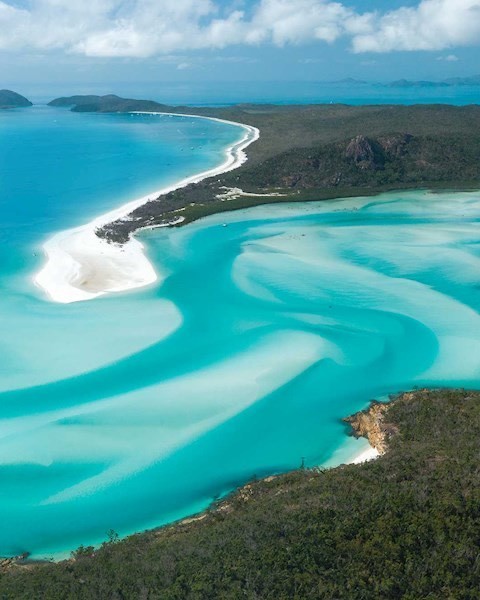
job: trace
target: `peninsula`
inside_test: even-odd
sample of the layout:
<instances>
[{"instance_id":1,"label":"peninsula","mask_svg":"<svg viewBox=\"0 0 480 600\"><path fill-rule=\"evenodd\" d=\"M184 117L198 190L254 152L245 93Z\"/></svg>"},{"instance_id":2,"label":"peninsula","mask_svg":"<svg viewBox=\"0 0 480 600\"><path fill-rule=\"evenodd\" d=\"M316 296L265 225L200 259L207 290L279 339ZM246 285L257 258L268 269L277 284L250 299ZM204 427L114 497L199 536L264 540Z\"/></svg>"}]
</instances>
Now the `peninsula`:
<instances>
[{"instance_id":1,"label":"peninsula","mask_svg":"<svg viewBox=\"0 0 480 600\"><path fill-rule=\"evenodd\" d=\"M129 215L97 228L97 235L115 243L124 244L137 229L178 222L179 210L184 224L209 214L268 203L318 200L372 194L395 189L424 188L477 189L480 183L480 106L421 105L411 106L387 105L358 106L338 105L310 105L286 106L249 104L218 108L173 107L149 101L126 99L110 96L76 96L53 100L50 105L67 107L76 112L155 112L194 115L224 119L257 128L261 137L248 148L248 162L238 169L172 191L135 209Z\"/></svg>"}]
</instances>

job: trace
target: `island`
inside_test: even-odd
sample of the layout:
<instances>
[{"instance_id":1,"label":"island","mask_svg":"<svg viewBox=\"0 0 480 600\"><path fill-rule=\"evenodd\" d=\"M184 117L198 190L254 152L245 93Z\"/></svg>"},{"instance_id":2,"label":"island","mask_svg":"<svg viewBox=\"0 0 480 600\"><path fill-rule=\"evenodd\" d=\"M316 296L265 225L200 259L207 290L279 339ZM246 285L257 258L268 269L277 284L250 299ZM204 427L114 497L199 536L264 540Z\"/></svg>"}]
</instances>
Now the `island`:
<instances>
[{"instance_id":1,"label":"island","mask_svg":"<svg viewBox=\"0 0 480 600\"><path fill-rule=\"evenodd\" d=\"M4 89L0 91L0 109L7 109L23 107L28 107L34 105L28 99L21 95L13 91Z\"/></svg>"},{"instance_id":2,"label":"island","mask_svg":"<svg viewBox=\"0 0 480 600\"><path fill-rule=\"evenodd\" d=\"M274 202L311 201L372 194L398 189L478 189L480 182L480 106L420 105L411 106L395 105L352 106L348 105L308 105L288 106L248 104L217 108L173 107L151 101L127 99L110 95L106 96L76 96L53 100L50 105L68 107L75 112L154 112L195 115L222 119L248 125L260 131L260 138L248 147L248 161L240 168L175 190L140 206L126 217L104 225L97 230L98 236L123 245L137 229L179 222L179 210L184 224L210 214Z\"/></svg>"},{"instance_id":3,"label":"island","mask_svg":"<svg viewBox=\"0 0 480 600\"><path fill-rule=\"evenodd\" d=\"M382 454L378 459L358 465L343 465L333 469L303 469L249 483L228 497L213 503L208 511L164 528L134 535L120 542L113 531L101 548L79 547L68 560L53 564L31 564L23 557L4 561L0 566L0 597L5 598L163 598L167 599L258 598L269 600L296 598L472 598L471 592L478 588L478 516L480 508L480 472L478 468L478 441L480 434L480 393L466 390L419 390L398 395L388 403L373 403L370 408L347 419L346 433L367 436Z\"/></svg>"},{"instance_id":4,"label":"island","mask_svg":"<svg viewBox=\"0 0 480 600\"><path fill-rule=\"evenodd\" d=\"M474 75L476 76L464 77L458 77L448 78L440 81L420 80L413 81L405 79L396 80L387 84L388 87L399 88L420 88L424 87L428 88L435 87L447 87L470 86L480 86L480 75Z\"/></svg>"}]
</instances>

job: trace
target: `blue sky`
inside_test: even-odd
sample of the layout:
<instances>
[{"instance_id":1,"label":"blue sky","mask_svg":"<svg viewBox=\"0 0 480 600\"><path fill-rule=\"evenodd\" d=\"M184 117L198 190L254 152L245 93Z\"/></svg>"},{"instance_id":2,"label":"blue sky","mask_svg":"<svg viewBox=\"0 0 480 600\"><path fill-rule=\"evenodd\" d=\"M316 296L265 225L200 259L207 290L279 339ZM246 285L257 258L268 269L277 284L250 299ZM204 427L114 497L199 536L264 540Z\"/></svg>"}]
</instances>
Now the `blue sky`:
<instances>
[{"instance_id":1,"label":"blue sky","mask_svg":"<svg viewBox=\"0 0 480 600\"><path fill-rule=\"evenodd\" d=\"M115 82L176 81L324 81L352 77L369 80L390 80L403 77L436 79L480 73L480 0L290 0L57 0L0 0L0 79L3 87L7 84L84 82L110 84L114 87Z\"/></svg>"}]
</instances>

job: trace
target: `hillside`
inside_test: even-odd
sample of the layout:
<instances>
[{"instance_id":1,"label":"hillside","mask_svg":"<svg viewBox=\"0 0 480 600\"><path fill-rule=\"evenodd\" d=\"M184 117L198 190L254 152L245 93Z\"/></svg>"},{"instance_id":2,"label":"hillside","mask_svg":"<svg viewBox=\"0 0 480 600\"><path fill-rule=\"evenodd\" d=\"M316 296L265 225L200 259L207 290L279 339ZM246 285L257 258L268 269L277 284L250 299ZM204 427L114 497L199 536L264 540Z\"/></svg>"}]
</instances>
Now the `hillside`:
<instances>
[{"instance_id":1,"label":"hillside","mask_svg":"<svg viewBox=\"0 0 480 600\"><path fill-rule=\"evenodd\" d=\"M422 135L475 134L480 133L480 105L461 107L446 105L421 105L411 106L389 105L353 106L339 104L301 105L289 105L245 104L223 107L194 107L170 106L148 100L127 99L112 95L104 96L74 96L52 100L49 105L67 107L76 112L110 112L153 111L216 117L247 124L261 129L261 139L248 150L250 162L257 162L293 149L311 147L349 139L359 135L374 137L396 133L407 133L418 136Z\"/></svg>"},{"instance_id":2,"label":"hillside","mask_svg":"<svg viewBox=\"0 0 480 600\"><path fill-rule=\"evenodd\" d=\"M0 597L7 599L119 598L126 600L142 598L210 600L214 598L278 600L329 599L443 598L474 599L480 584L478 553L480 498L480 392L436 390L403 394L387 407L377 404L350 420L357 432L370 434L377 444L387 444L387 453L375 461L361 465L342 466L332 470L304 470L251 483L197 519L189 520L156 531L138 534L118 543L114 533L98 552L86 547L77 551L75 560L41 566L10 565L0 578Z\"/></svg>"},{"instance_id":3,"label":"hillside","mask_svg":"<svg viewBox=\"0 0 480 600\"><path fill-rule=\"evenodd\" d=\"M5 90L0 90L0 109L4 109L20 107L25 107L32 106L32 103L28 99L13 91L3 89Z\"/></svg>"},{"instance_id":4,"label":"hillside","mask_svg":"<svg viewBox=\"0 0 480 600\"><path fill-rule=\"evenodd\" d=\"M140 101L127 99L122 98L116 95L111 95L99 96L93 95L79 96L63 97L52 100L48 105L56 107L66 107L70 108L75 112L127 112L137 110L145 110L143 111L167 109L167 105L162 105L152 101L144 100Z\"/></svg>"},{"instance_id":5,"label":"hillside","mask_svg":"<svg viewBox=\"0 0 480 600\"><path fill-rule=\"evenodd\" d=\"M150 101L125 99L114 96L89 96L57 99L52 102L55 106L68 106L75 111L99 111L103 112L154 111L215 117L255 126L260 129L260 139L248 148L248 161L242 168L175 191L132 212L130 221L120 220L99 230L97 234L115 242L124 243L138 228L171 222L182 208L185 223L209 214L265 203L318 200L346 196L365 195L395 189L418 188L478 188L480 184L480 106L419 105L413 106L383 105L362 106L328 105L279 106L248 104L217 108L170 107ZM242 192L253 194L245 197Z\"/></svg>"}]
</instances>

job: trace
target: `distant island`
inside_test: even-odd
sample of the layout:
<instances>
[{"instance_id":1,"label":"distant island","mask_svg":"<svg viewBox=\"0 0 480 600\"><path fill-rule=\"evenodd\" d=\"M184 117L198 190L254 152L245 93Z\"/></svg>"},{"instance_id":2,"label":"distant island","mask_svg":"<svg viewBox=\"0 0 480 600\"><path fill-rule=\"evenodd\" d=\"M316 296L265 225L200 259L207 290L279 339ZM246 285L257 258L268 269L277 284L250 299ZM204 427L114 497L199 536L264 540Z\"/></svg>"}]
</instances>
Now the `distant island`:
<instances>
[{"instance_id":1,"label":"distant island","mask_svg":"<svg viewBox=\"0 0 480 600\"><path fill-rule=\"evenodd\" d=\"M466 86L480 86L480 75L474 75L476 76L464 77L459 77L449 78L439 81L420 80L414 81L403 79L397 80L387 84L388 87L406 88L413 87L443 87Z\"/></svg>"},{"instance_id":2,"label":"distant island","mask_svg":"<svg viewBox=\"0 0 480 600\"><path fill-rule=\"evenodd\" d=\"M331 84L356 86L367 85L375 85L383 87L400 88L428 88L441 87L476 86L480 86L480 75L473 75L475 76L463 77L454 77L436 81L432 80L408 80L404 78L389 82L376 82L361 80L349 77L344 79L330 82Z\"/></svg>"},{"instance_id":3,"label":"distant island","mask_svg":"<svg viewBox=\"0 0 480 600\"><path fill-rule=\"evenodd\" d=\"M474 189L480 187L480 106L418 105L412 106L390 105L358 106L336 105L309 105L287 106L245 104L229 107L213 108L174 107L150 101L109 96L77 96L55 99L50 105L68 107L75 112L157 112L194 115L219 118L256 127L260 130L260 138L248 148L248 162L239 169L173 191L134 210L128 219L120 219L99 229L96 234L113 242L124 244L137 229L178 221L178 211L182 210L183 224L212 213L274 202L306 201L370 194L394 189L425 188Z\"/></svg>"},{"instance_id":4,"label":"distant island","mask_svg":"<svg viewBox=\"0 0 480 600\"><path fill-rule=\"evenodd\" d=\"M398 80L394 81L387 84L388 87L397 88L409 88L428 87L426 88L435 87L450 87L450 84L444 81L434 81L422 80L414 81L403 79Z\"/></svg>"},{"instance_id":5,"label":"distant island","mask_svg":"<svg viewBox=\"0 0 480 600\"><path fill-rule=\"evenodd\" d=\"M0 109L7 109L21 107L27 107L34 105L28 99L21 95L13 91L4 89L0 91Z\"/></svg>"},{"instance_id":6,"label":"distant island","mask_svg":"<svg viewBox=\"0 0 480 600\"><path fill-rule=\"evenodd\" d=\"M141 110L144 111L166 111L171 108L167 105L148 100L141 100L125 99L113 94L103 96L91 95L78 95L74 96L57 98L48 103L49 106L58 107L66 107L75 112L128 112Z\"/></svg>"},{"instance_id":7,"label":"distant island","mask_svg":"<svg viewBox=\"0 0 480 600\"><path fill-rule=\"evenodd\" d=\"M332 84L343 85L368 85L368 82L364 80L361 80L350 77L348 77L343 79L337 80L331 82Z\"/></svg>"},{"instance_id":8,"label":"distant island","mask_svg":"<svg viewBox=\"0 0 480 600\"><path fill-rule=\"evenodd\" d=\"M447 87L470 86L480 86L480 75L473 75L475 76L463 77L454 77L436 81L432 80L408 80L404 78L388 82L376 82L357 79L350 77L344 79L328 82L332 84L351 86L374 85L381 87L402 88L422 88Z\"/></svg>"}]
</instances>

